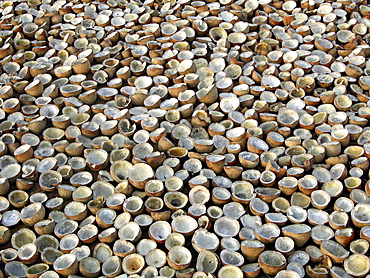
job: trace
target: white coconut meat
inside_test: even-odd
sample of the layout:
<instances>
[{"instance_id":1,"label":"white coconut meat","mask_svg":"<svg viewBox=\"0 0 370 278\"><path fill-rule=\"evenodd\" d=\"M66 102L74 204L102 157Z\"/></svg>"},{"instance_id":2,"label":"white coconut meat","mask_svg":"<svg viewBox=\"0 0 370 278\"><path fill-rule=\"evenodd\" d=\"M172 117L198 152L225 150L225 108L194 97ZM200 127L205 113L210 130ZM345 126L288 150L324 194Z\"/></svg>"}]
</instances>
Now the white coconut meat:
<instances>
[{"instance_id":1,"label":"white coconut meat","mask_svg":"<svg viewBox=\"0 0 370 278\"><path fill-rule=\"evenodd\" d=\"M223 216L215 221L214 228L216 234L222 237L232 237L236 236L239 232L240 228L240 225L238 221L234 219L229 217Z\"/></svg>"},{"instance_id":2,"label":"white coconut meat","mask_svg":"<svg viewBox=\"0 0 370 278\"><path fill-rule=\"evenodd\" d=\"M53 265L53 266L56 271L61 270L63 270L69 267L74 263L75 263L77 259L75 255L69 254L65 254L56 259L56 260Z\"/></svg>"},{"instance_id":3,"label":"white coconut meat","mask_svg":"<svg viewBox=\"0 0 370 278\"><path fill-rule=\"evenodd\" d=\"M164 242L171 233L172 231L171 227L169 223L165 221L158 221L154 223L149 227L149 232L152 238L160 242Z\"/></svg>"},{"instance_id":4,"label":"white coconut meat","mask_svg":"<svg viewBox=\"0 0 370 278\"><path fill-rule=\"evenodd\" d=\"M154 173L152 169L149 165L142 163L137 163L139 164L135 164L129 171L128 174L128 178L133 182L143 182L154 177Z\"/></svg>"}]
</instances>

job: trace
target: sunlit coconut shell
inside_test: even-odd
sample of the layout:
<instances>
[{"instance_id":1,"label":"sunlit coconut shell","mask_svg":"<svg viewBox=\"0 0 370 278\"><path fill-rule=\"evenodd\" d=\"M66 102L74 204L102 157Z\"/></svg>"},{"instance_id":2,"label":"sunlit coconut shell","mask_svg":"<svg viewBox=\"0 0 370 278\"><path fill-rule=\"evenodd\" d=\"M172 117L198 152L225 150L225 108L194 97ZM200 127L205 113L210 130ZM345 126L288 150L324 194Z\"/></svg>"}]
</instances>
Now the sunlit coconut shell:
<instances>
[{"instance_id":1,"label":"sunlit coconut shell","mask_svg":"<svg viewBox=\"0 0 370 278\"><path fill-rule=\"evenodd\" d=\"M158 268L163 267L166 263L166 253L160 249L157 249L157 248L148 252L145 256L145 260L148 265L154 267Z\"/></svg>"},{"instance_id":2,"label":"sunlit coconut shell","mask_svg":"<svg viewBox=\"0 0 370 278\"><path fill-rule=\"evenodd\" d=\"M118 275L122 272L121 263L121 262L120 258L116 256L113 256L103 263L102 268L102 272L104 276L109 277L114 277Z\"/></svg>"},{"instance_id":3,"label":"sunlit coconut shell","mask_svg":"<svg viewBox=\"0 0 370 278\"><path fill-rule=\"evenodd\" d=\"M255 235L257 239L266 244L272 243L279 237L280 233L280 228L275 224L271 223L267 223L260 226L255 230Z\"/></svg>"},{"instance_id":4,"label":"sunlit coconut shell","mask_svg":"<svg viewBox=\"0 0 370 278\"><path fill-rule=\"evenodd\" d=\"M87 209L86 205L80 202L74 202L76 201L68 203L64 209L64 212L65 214L69 219L74 220L80 221L84 219L87 215Z\"/></svg>"},{"instance_id":5,"label":"sunlit coconut shell","mask_svg":"<svg viewBox=\"0 0 370 278\"><path fill-rule=\"evenodd\" d=\"M329 223L332 228L337 229L341 229L347 227L349 220L349 219L348 215L344 212L339 211L335 211L331 213L329 217Z\"/></svg>"},{"instance_id":6,"label":"sunlit coconut shell","mask_svg":"<svg viewBox=\"0 0 370 278\"><path fill-rule=\"evenodd\" d=\"M13 248L7 248L3 250L2 251L1 256L1 260L5 263L7 263L15 260L18 256L18 251Z\"/></svg>"},{"instance_id":7,"label":"sunlit coconut shell","mask_svg":"<svg viewBox=\"0 0 370 278\"><path fill-rule=\"evenodd\" d=\"M250 211L251 209L252 214L257 215L263 215L269 211L269 209L268 204L259 198L254 198L250 201L249 205Z\"/></svg>"},{"instance_id":8,"label":"sunlit coconut shell","mask_svg":"<svg viewBox=\"0 0 370 278\"><path fill-rule=\"evenodd\" d=\"M224 216L216 220L216 222L214 224L214 229L216 234L222 237L227 237L231 236L232 237L237 235L239 231L240 227L240 225L238 221L229 217Z\"/></svg>"},{"instance_id":9,"label":"sunlit coconut shell","mask_svg":"<svg viewBox=\"0 0 370 278\"><path fill-rule=\"evenodd\" d=\"M299 118L297 112L291 109L281 109L278 114L277 120L280 125L283 126L291 127L295 127L298 122Z\"/></svg>"},{"instance_id":10,"label":"sunlit coconut shell","mask_svg":"<svg viewBox=\"0 0 370 278\"><path fill-rule=\"evenodd\" d=\"M59 244L58 240L54 237L50 235L42 235L36 239L35 244L39 252L43 252L46 248L53 248L57 249L59 248Z\"/></svg>"},{"instance_id":11,"label":"sunlit coconut shell","mask_svg":"<svg viewBox=\"0 0 370 278\"><path fill-rule=\"evenodd\" d=\"M7 210L9 211L5 211L2 215L1 223L6 227L10 227L15 225L19 223L20 220L21 222L21 214L19 211L15 210Z\"/></svg>"},{"instance_id":12,"label":"sunlit coconut shell","mask_svg":"<svg viewBox=\"0 0 370 278\"><path fill-rule=\"evenodd\" d=\"M34 203L22 209L21 214L21 221L28 226L32 226L33 225L37 222L43 219L45 215L45 210L44 206L40 203Z\"/></svg>"},{"instance_id":13,"label":"sunlit coconut shell","mask_svg":"<svg viewBox=\"0 0 370 278\"><path fill-rule=\"evenodd\" d=\"M118 232L118 236L119 238L134 242L138 241L140 238L142 234L142 232L141 228L136 222L130 221L130 222L123 224L121 228L120 228Z\"/></svg>"},{"instance_id":14,"label":"sunlit coconut shell","mask_svg":"<svg viewBox=\"0 0 370 278\"><path fill-rule=\"evenodd\" d=\"M111 249L108 244L102 243L98 243L94 248L93 253L93 257L97 259L98 261L102 262L106 261L109 257L111 257L113 253Z\"/></svg>"},{"instance_id":15,"label":"sunlit coconut shell","mask_svg":"<svg viewBox=\"0 0 370 278\"><path fill-rule=\"evenodd\" d=\"M219 246L219 240L215 234L202 229L197 229L199 230L196 230L192 238L192 244L195 249L199 252L206 251L216 251L216 250Z\"/></svg>"},{"instance_id":16,"label":"sunlit coconut shell","mask_svg":"<svg viewBox=\"0 0 370 278\"><path fill-rule=\"evenodd\" d=\"M243 272L246 277L253 278L258 276L261 270L260 265L259 267L258 263L250 263L241 267L242 272Z\"/></svg>"},{"instance_id":17,"label":"sunlit coconut shell","mask_svg":"<svg viewBox=\"0 0 370 278\"><path fill-rule=\"evenodd\" d=\"M236 201L240 202L244 204L248 204L255 196L253 192L253 186L250 182L242 181L238 181L231 184L231 196L234 201Z\"/></svg>"},{"instance_id":18,"label":"sunlit coconut shell","mask_svg":"<svg viewBox=\"0 0 370 278\"><path fill-rule=\"evenodd\" d=\"M118 234L117 230L113 227L111 227L109 228L104 230L100 233L98 234L98 238L100 242L105 243L111 243L115 241L118 235Z\"/></svg>"},{"instance_id":19,"label":"sunlit coconut shell","mask_svg":"<svg viewBox=\"0 0 370 278\"><path fill-rule=\"evenodd\" d=\"M91 188L93 191L93 199L98 199L96 198L100 196L102 197L106 200L107 199L112 195L114 194L114 189L113 185L107 182L98 181L94 183L93 183L91 187Z\"/></svg>"},{"instance_id":20,"label":"sunlit coconut shell","mask_svg":"<svg viewBox=\"0 0 370 278\"><path fill-rule=\"evenodd\" d=\"M86 158L86 163L89 167L90 169L94 171L98 171L103 169L107 166L108 160L108 154L106 151L102 150L92 150L88 152Z\"/></svg>"},{"instance_id":21,"label":"sunlit coconut shell","mask_svg":"<svg viewBox=\"0 0 370 278\"><path fill-rule=\"evenodd\" d=\"M31 264L35 262L37 260L38 254L37 248L35 244L33 243L29 243L22 245L18 250L18 257L20 261L26 264Z\"/></svg>"},{"instance_id":22,"label":"sunlit coconut shell","mask_svg":"<svg viewBox=\"0 0 370 278\"><path fill-rule=\"evenodd\" d=\"M79 270L84 276L85 277L96 277L100 272L100 264L98 260L94 258L88 257L82 259L79 264Z\"/></svg>"},{"instance_id":23,"label":"sunlit coconut shell","mask_svg":"<svg viewBox=\"0 0 370 278\"><path fill-rule=\"evenodd\" d=\"M159 243L164 243L167 238L171 233L171 227L169 223L165 221L157 221L150 226L149 229L148 233L150 238Z\"/></svg>"},{"instance_id":24,"label":"sunlit coconut shell","mask_svg":"<svg viewBox=\"0 0 370 278\"><path fill-rule=\"evenodd\" d=\"M219 260L218 256L214 253L209 251L203 251L199 253L197 258L196 269L199 271L203 271L207 273L214 273L217 269L219 265Z\"/></svg>"},{"instance_id":25,"label":"sunlit coconut shell","mask_svg":"<svg viewBox=\"0 0 370 278\"><path fill-rule=\"evenodd\" d=\"M33 157L33 151L32 146L25 144L17 148L14 152L14 156L18 161L22 163L29 159Z\"/></svg>"},{"instance_id":26,"label":"sunlit coconut shell","mask_svg":"<svg viewBox=\"0 0 370 278\"><path fill-rule=\"evenodd\" d=\"M148 239L142 239L137 245L137 252L141 255L145 256L146 254L152 250L156 249L157 245L157 244L154 240ZM133 246L132 246L133 248L135 247Z\"/></svg>"},{"instance_id":27,"label":"sunlit coconut shell","mask_svg":"<svg viewBox=\"0 0 370 278\"><path fill-rule=\"evenodd\" d=\"M183 193L179 192L169 192L164 195L164 200L165 204L169 209L174 210L184 208L188 201L188 197Z\"/></svg>"},{"instance_id":28,"label":"sunlit coconut shell","mask_svg":"<svg viewBox=\"0 0 370 278\"><path fill-rule=\"evenodd\" d=\"M294 223L303 223L307 218L307 211L301 207L299 206L292 206L287 209L287 216L290 221Z\"/></svg>"},{"instance_id":29,"label":"sunlit coconut shell","mask_svg":"<svg viewBox=\"0 0 370 278\"><path fill-rule=\"evenodd\" d=\"M74 234L69 234L71 235L67 235L61 239L60 244L60 250L65 253L68 253L79 245L80 241L78 236Z\"/></svg>"},{"instance_id":30,"label":"sunlit coconut shell","mask_svg":"<svg viewBox=\"0 0 370 278\"><path fill-rule=\"evenodd\" d=\"M59 250L55 249L51 247L46 247L41 253L41 258L43 262L49 265L53 265L53 264L57 258L63 255L63 253Z\"/></svg>"},{"instance_id":31,"label":"sunlit coconut shell","mask_svg":"<svg viewBox=\"0 0 370 278\"><path fill-rule=\"evenodd\" d=\"M275 275L281 270L285 268L286 264L286 260L284 256L280 253L275 251L265 251L260 254L258 261L259 265L265 274L270 275Z\"/></svg>"},{"instance_id":32,"label":"sunlit coconut shell","mask_svg":"<svg viewBox=\"0 0 370 278\"><path fill-rule=\"evenodd\" d=\"M198 226L198 225L197 221L193 218L189 216L183 215L184 216L179 216L174 219L171 224L172 229L176 232L180 233L186 236L187 236L191 235Z\"/></svg>"},{"instance_id":33,"label":"sunlit coconut shell","mask_svg":"<svg viewBox=\"0 0 370 278\"><path fill-rule=\"evenodd\" d=\"M82 261L81 260L90 256L91 251L90 250L88 246L84 245L80 246L82 247L77 247L73 249L70 253L71 254L75 255L78 261Z\"/></svg>"},{"instance_id":34,"label":"sunlit coconut shell","mask_svg":"<svg viewBox=\"0 0 370 278\"><path fill-rule=\"evenodd\" d=\"M368 257L364 255L360 254L354 254L344 261L344 268L348 274L349 274L355 277L362 277L369 273L370 269L370 262Z\"/></svg>"},{"instance_id":35,"label":"sunlit coconut shell","mask_svg":"<svg viewBox=\"0 0 370 278\"><path fill-rule=\"evenodd\" d=\"M247 150L253 153L260 154L269 150L269 147L267 143L266 143L262 140L256 137L250 137L247 142Z\"/></svg>"},{"instance_id":36,"label":"sunlit coconut shell","mask_svg":"<svg viewBox=\"0 0 370 278\"><path fill-rule=\"evenodd\" d=\"M25 277L26 276L26 272L28 268L26 265L21 262L17 261L14 261L7 263L4 268L5 273L10 277L13 276L21 277Z\"/></svg>"},{"instance_id":37,"label":"sunlit coconut shell","mask_svg":"<svg viewBox=\"0 0 370 278\"><path fill-rule=\"evenodd\" d=\"M113 253L117 256L122 257L122 258L134 252L135 250L135 246L131 243L123 239L116 240L113 246Z\"/></svg>"},{"instance_id":38,"label":"sunlit coconut shell","mask_svg":"<svg viewBox=\"0 0 370 278\"><path fill-rule=\"evenodd\" d=\"M64 137L64 130L57 128L47 128L43 133L43 137L44 139L52 142L56 142L60 140Z\"/></svg>"},{"instance_id":39,"label":"sunlit coconut shell","mask_svg":"<svg viewBox=\"0 0 370 278\"><path fill-rule=\"evenodd\" d=\"M23 228L21 229L12 235L11 239L11 243L12 247L18 250L20 248L24 245L30 243L34 243L36 239L36 237L34 233L29 229L25 228Z\"/></svg>"},{"instance_id":40,"label":"sunlit coconut shell","mask_svg":"<svg viewBox=\"0 0 370 278\"><path fill-rule=\"evenodd\" d=\"M321 244L321 241L324 240L328 240L333 238L334 237L334 233L332 229L324 225L318 225L314 227L313 227L311 231L311 237L316 244Z\"/></svg>"},{"instance_id":41,"label":"sunlit coconut shell","mask_svg":"<svg viewBox=\"0 0 370 278\"><path fill-rule=\"evenodd\" d=\"M144 205L143 207L144 203L143 200L138 196L131 196L124 201L123 206L124 211L126 211L130 213L135 216L139 214L143 211Z\"/></svg>"},{"instance_id":42,"label":"sunlit coconut shell","mask_svg":"<svg viewBox=\"0 0 370 278\"><path fill-rule=\"evenodd\" d=\"M280 81L278 78L272 75L266 75L262 77L261 81L261 85L268 90L273 90L277 89L280 85L281 82Z\"/></svg>"},{"instance_id":43,"label":"sunlit coconut shell","mask_svg":"<svg viewBox=\"0 0 370 278\"><path fill-rule=\"evenodd\" d=\"M293 177L284 177L284 178L278 181L278 186L279 188L284 194L289 195L293 194L297 189L298 183L297 179Z\"/></svg>"},{"instance_id":44,"label":"sunlit coconut shell","mask_svg":"<svg viewBox=\"0 0 370 278\"><path fill-rule=\"evenodd\" d=\"M96 214L96 221L100 228L108 228L113 225L114 221L116 217L116 213L113 209L107 208L102 208L98 210Z\"/></svg>"},{"instance_id":45,"label":"sunlit coconut shell","mask_svg":"<svg viewBox=\"0 0 370 278\"><path fill-rule=\"evenodd\" d=\"M369 249L369 242L364 239L358 239L350 243L350 250L352 253L363 254L363 255L366 254Z\"/></svg>"},{"instance_id":46,"label":"sunlit coconut shell","mask_svg":"<svg viewBox=\"0 0 370 278\"><path fill-rule=\"evenodd\" d=\"M149 165L142 163L138 163L133 166L129 171L128 176L129 181L136 187L142 189L145 187L146 182L154 177L154 173L152 169Z\"/></svg>"},{"instance_id":47,"label":"sunlit coconut shell","mask_svg":"<svg viewBox=\"0 0 370 278\"><path fill-rule=\"evenodd\" d=\"M26 273L27 278L37 278L39 277L49 269L49 266L47 264L43 263L38 263L40 264L36 264L28 268L27 272Z\"/></svg>"},{"instance_id":48,"label":"sunlit coconut shell","mask_svg":"<svg viewBox=\"0 0 370 278\"><path fill-rule=\"evenodd\" d=\"M311 227L305 224L295 224L283 227L282 228L282 234L289 237L293 239L297 247L301 247L302 246L309 240L311 232Z\"/></svg>"},{"instance_id":49,"label":"sunlit coconut shell","mask_svg":"<svg viewBox=\"0 0 370 278\"><path fill-rule=\"evenodd\" d=\"M57 222L57 223L54 228L54 232L57 237L61 238L67 235L76 231L78 227L78 223L76 221L68 219L64 219L64 220Z\"/></svg>"},{"instance_id":50,"label":"sunlit coconut shell","mask_svg":"<svg viewBox=\"0 0 370 278\"><path fill-rule=\"evenodd\" d=\"M367 224L370 220L369 215L370 205L366 204L357 204L351 211L351 218L355 226L360 228L369 225Z\"/></svg>"},{"instance_id":51,"label":"sunlit coconut shell","mask_svg":"<svg viewBox=\"0 0 370 278\"><path fill-rule=\"evenodd\" d=\"M291 254L294 248L295 244L293 240L291 238L287 237L279 237L275 242L275 249L279 252L286 255Z\"/></svg>"},{"instance_id":52,"label":"sunlit coconut shell","mask_svg":"<svg viewBox=\"0 0 370 278\"><path fill-rule=\"evenodd\" d=\"M321 252L325 255L327 255L332 259L334 263L339 263L344 261L349 255L349 251L348 251L345 249L339 244L334 241L330 240L323 240L321 244L321 249L320 247Z\"/></svg>"},{"instance_id":53,"label":"sunlit coconut shell","mask_svg":"<svg viewBox=\"0 0 370 278\"><path fill-rule=\"evenodd\" d=\"M242 252L246 257L249 261L254 262L265 249L265 244L258 240L251 239L253 240L246 240L242 241L241 246L241 250Z\"/></svg>"},{"instance_id":54,"label":"sunlit coconut shell","mask_svg":"<svg viewBox=\"0 0 370 278\"><path fill-rule=\"evenodd\" d=\"M56 272L58 272L60 275L65 276L76 274L78 271L78 262L76 256L74 255L69 254L65 254L56 259L53 265L54 268Z\"/></svg>"},{"instance_id":55,"label":"sunlit coconut shell","mask_svg":"<svg viewBox=\"0 0 370 278\"><path fill-rule=\"evenodd\" d=\"M313 206L319 209L325 209L328 205L331 199L330 195L325 191L321 190L316 190L311 193L311 202Z\"/></svg>"},{"instance_id":56,"label":"sunlit coconut shell","mask_svg":"<svg viewBox=\"0 0 370 278\"><path fill-rule=\"evenodd\" d=\"M240 267L243 263L244 265L244 259L243 255L238 252L230 250L225 249L221 251L220 255L220 259L222 263L222 264L227 265L232 265L230 264Z\"/></svg>"},{"instance_id":57,"label":"sunlit coconut shell","mask_svg":"<svg viewBox=\"0 0 370 278\"><path fill-rule=\"evenodd\" d=\"M334 278L338 278L342 277L349 278L354 276L348 274L343 268L337 266L333 266L330 270L330 275Z\"/></svg>"},{"instance_id":58,"label":"sunlit coconut shell","mask_svg":"<svg viewBox=\"0 0 370 278\"><path fill-rule=\"evenodd\" d=\"M184 235L183 235L179 233L173 232L166 238L165 242L165 246L167 250L169 250L175 246L184 246L185 244L185 239Z\"/></svg>"},{"instance_id":59,"label":"sunlit coconut shell","mask_svg":"<svg viewBox=\"0 0 370 278\"><path fill-rule=\"evenodd\" d=\"M79 230L77 234L79 239L84 243L88 244L94 242L96 239L98 235L98 230L96 226L91 224L90 224L83 227Z\"/></svg>"},{"instance_id":60,"label":"sunlit coconut shell","mask_svg":"<svg viewBox=\"0 0 370 278\"><path fill-rule=\"evenodd\" d=\"M170 249L167 256L167 259L169 266L176 270L182 270L188 267L190 264L192 257L192 255L190 251L186 248L182 246L175 246Z\"/></svg>"},{"instance_id":61,"label":"sunlit coconut shell","mask_svg":"<svg viewBox=\"0 0 370 278\"><path fill-rule=\"evenodd\" d=\"M145 262L144 258L139 254L135 253L133 254L131 254L125 257L122 262L122 270L126 273L130 275L138 273L144 268Z\"/></svg>"}]
</instances>

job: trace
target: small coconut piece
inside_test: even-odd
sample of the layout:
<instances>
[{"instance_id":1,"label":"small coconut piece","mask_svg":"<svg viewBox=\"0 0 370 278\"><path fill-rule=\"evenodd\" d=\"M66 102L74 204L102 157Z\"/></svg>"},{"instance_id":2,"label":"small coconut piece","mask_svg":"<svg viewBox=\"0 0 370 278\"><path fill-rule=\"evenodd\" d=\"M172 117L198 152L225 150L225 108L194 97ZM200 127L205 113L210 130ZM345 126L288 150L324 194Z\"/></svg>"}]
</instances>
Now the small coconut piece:
<instances>
[{"instance_id":1,"label":"small coconut piece","mask_svg":"<svg viewBox=\"0 0 370 278\"><path fill-rule=\"evenodd\" d=\"M63 253L59 250L55 249L52 247L46 247L41 253L41 258L43 262L49 265L53 265L53 264L57 258L63 255Z\"/></svg>"},{"instance_id":2,"label":"small coconut piece","mask_svg":"<svg viewBox=\"0 0 370 278\"><path fill-rule=\"evenodd\" d=\"M276 275L279 271L284 269L286 266L286 260L284 256L280 253L275 251L265 251L260 254L260 255L258 259L258 263L261 268L265 274L270 275Z\"/></svg>"},{"instance_id":3,"label":"small coconut piece","mask_svg":"<svg viewBox=\"0 0 370 278\"><path fill-rule=\"evenodd\" d=\"M122 270L121 266L121 262L120 258L116 256L113 256L107 259L103 264L101 268L103 275L107 277L115 277L121 274Z\"/></svg>"},{"instance_id":4,"label":"small coconut piece","mask_svg":"<svg viewBox=\"0 0 370 278\"><path fill-rule=\"evenodd\" d=\"M256 238L265 244L273 243L279 236L280 234L280 228L275 224L271 223L267 223L260 226L255 230L255 234Z\"/></svg>"},{"instance_id":5,"label":"small coconut piece","mask_svg":"<svg viewBox=\"0 0 370 278\"><path fill-rule=\"evenodd\" d=\"M252 262L256 261L259 256L265 249L265 244L258 240L245 240L241 242L241 250L244 255L250 262Z\"/></svg>"},{"instance_id":6,"label":"small coconut piece","mask_svg":"<svg viewBox=\"0 0 370 278\"><path fill-rule=\"evenodd\" d=\"M85 245L80 246L82 247L77 247L72 250L71 253L71 254L75 255L78 261L80 261L85 258L89 257L91 252L90 251L89 247Z\"/></svg>"},{"instance_id":7,"label":"small coconut piece","mask_svg":"<svg viewBox=\"0 0 370 278\"><path fill-rule=\"evenodd\" d=\"M196 269L199 271L203 271L207 273L214 273L217 269L219 265L219 260L216 254L212 252L208 251L203 251L199 253L197 258Z\"/></svg>"},{"instance_id":8,"label":"small coconut piece","mask_svg":"<svg viewBox=\"0 0 370 278\"><path fill-rule=\"evenodd\" d=\"M198 228L198 224L196 220L190 216L182 215L183 216L179 216L174 219L171 224L172 229L176 232L184 235L187 236L191 235L194 231L194 230Z\"/></svg>"},{"instance_id":9,"label":"small coconut piece","mask_svg":"<svg viewBox=\"0 0 370 278\"><path fill-rule=\"evenodd\" d=\"M86 158L86 163L89 167L90 169L94 171L98 171L105 168L107 166L108 160L108 153L104 150L92 150L88 152Z\"/></svg>"},{"instance_id":10,"label":"small coconut piece","mask_svg":"<svg viewBox=\"0 0 370 278\"><path fill-rule=\"evenodd\" d=\"M38 251L36 245L33 243L29 243L22 245L18 250L18 257L20 261L26 264L30 264L34 263L37 259L38 255Z\"/></svg>"},{"instance_id":11,"label":"small coconut piece","mask_svg":"<svg viewBox=\"0 0 370 278\"><path fill-rule=\"evenodd\" d=\"M350 249L352 253L363 254L363 255L366 254L369 249L369 242L364 239L359 239L350 243Z\"/></svg>"},{"instance_id":12,"label":"small coconut piece","mask_svg":"<svg viewBox=\"0 0 370 278\"><path fill-rule=\"evenodd\" d=\"M79 270L84 276L85 277L95 277L99 274L100 270L100 265L98 260L94 258L88 257L86 257L81 260L79 264Z\"/></svg>"},{"instance_id":13,"label":"small coconut piece","mask_svg":"<svg viewBox=\"0 0 370 278\"><path fill-rule=\"evenodd\" d=\"M142 163L138 163L133 166L129 171L128 176L129 181L136 187L142 190L145 186L146 182L154 177L154 173L152 169L149 165Z\"/></svg>"},{"instance_id":14,"label":"small coconut piece","mask_svg":"<svg viewBox=\"0 0 370 278\"><path fill-rule=\"evenodd\" d=\"M216 251L220 244L219 240L215 234L202 229L197 229L194 233L191 241L194 248L196 250L199 252L206 250L207 251Z\"/></svg>"},{"instance_id":15,"label":"small coconut piece","mask_svg":"<svg viewBox=\"0 0 370 278\"><path fill-rule=\"evenodd\" d=\"M294 242L291 238L287 237L279 237L275 242L275 249L279 252L283 254L289 254L293 251L294 247Z\"/></svg>"},{"instance_id":16,"label":"small coconut piece","mask_svg":"<svg viewBox=\"0 0 370 278\"><path fill-rule=\"evenodd\" d=\"M4 268L5 273L10 276L26 277L26 272L28 268L26 265L21 262L17 261L13 261L8 263L7 263Z\"/></svg>"},{"instance_id":17,"label":"small coconut piece","mask_svg":"<svg viewBox=\"0 0 370 278\"><path fill-rule=\"evenodd\" d=\"M218 272L218 277L223 278L230 277L237 278L241 278L243 277L243 273L241 269L235 266L229 265L225 266L223 266Z\"/></svg>"},{"instance_id":18,"label":"small coconut piece","mask_svg":"<svg viewBox=\"0 0 370 278\"><path fill-rule=\"evenodd\" d=\"M35 278L40 276L47 271L48 271L49 267L47 264L43 263L39 263L32 266L27 269L26 276L30 278Z\"/></svg>"},{"instance_id":19,"label":"small coconut piece","mask_svg":"<svg viewBox=\"0 0 370 278\"><path fill-rule=\"evenodd\" d=\"M349 255L349 251L348 251L345 249L339 244L334 241L330 240L323 240L321 246L320 250L324 255L328 255L333 261L335 263L343 262Z\"/></svg>"},{"instance_id":20,"label":"small coconut piece","mask_svg":"<svg viewBox=\"0 0 370 278\"><path fill-rule=\"evenodd\" d=\"M139 240L142 233L142 231L140 227L136 222L130 221L130 222L123 224L121 228L120 228L118 232L118 236L119 238L134 242Z\"/></svg>"},{"instance_id":21,"label":"small coconut piece","mask_svg":"<svg viewBox=\"0 0 370 278\"><path fill-rule=\"evenodd\" d=\"M176 270L182 270L188 267L190 264L192 257L192 255L190 251L186 248L182 246L175 246L170 249L168 255L167 254L167 259L169 266Z\"/></svg>"},{"instance_id":22,"label":"small coconut piece","mask_svg":"<svg viewBox=\"0 0 370 278\"><path fill-rule=\"evenodd\" d=\"M153 267L158 268L163 267L166 263L166 254L165 252L161 250L156 248L157 249L150 250L145 256L145 260L148 265Z\"/></svg>"},{"instance_id":23,"label":"small coconut piece","mask_svg":"<svg viewBox=\"0 0 370 278\"><path fill-rule=\"evenodd\" d=\"M65 254L56 259L53 265L54 268L56 272L63 276L73 275L77 273L78 271L78 263L77 259L75 255L67 254Z\"/></svg>"},{"instance_id":24,"label":"small coconut piece","mask_svg":"<svg viewBox=\"0 0 370 278\"><path fill-rule=\"evenodd\" d=\"M344 261L344 268L348 274L349 274L355 277L362 277L369 273L370 271L370 262L368 257L364 255L360 254L354 254Z\"/></svg>"},{"instance_id":25,"label":"small coconut piece","mask_svg":"<svg viewBox=\"0 0 370 278\"><path fill-rule=\"evenodd\" d=\"M216 220L214 228L216 234L222 237L232 237L237 235L239 231L240 227L240 225L238 221L229 217L224 216Z\"/></svg>"},{"instance_id":26,"label":"small coconut piece","mask_svg":"<svg viewBox=\"0 0 370 278\"><path fill-rule=\"evenodd\" d=\"M145 263L144 257L136 253L133 254L131 254L125 257L122 262L122 269L124 272L125 273L131 275L141 272L141 271L144 267Z\"/></svg>"},{"instance_id":27,"label":"small coconut piece","mask_svg":"<svg viewBox=\"0 0 370 278\"><path fill-rule=\"evenodd\" d=\"M6 227L10 227L15 225L19 223L20 220L21 222L21 214L19 211L15 210L11 210L9 211L5 211L2 215L1 223Z\"/></svg>"},{"instance_id":28,"label":"small coconut piece","mask_svg":"<svg viewBox=\"0 0 370 278\"><path fill-rule=\"evenodd\" d=\"M165 221L157 221L150 226L149 229L148 233L150 238L159 243L164 243L168 236L170 235L171 231L171 227L169 223Z\"/></svg>"},{"instance_id":29,"label":"small coconut piece","mask_svg":"<svg viewBox=\"0 0 370 278\"><path fill-rule=\"evenodd\" d=\"M301 247L302 246L309 240L311 232L311 227L305 224L294 224L288 226L282 227L282 234L289 237L293 239L297 247Z\"/></svg>"},{"instance_id":30,"label":"small coconut piece","mask_svg":"<svg viewBox=\"0 0 370 278\"><path fill-rule=\"evenodd\" d=\"M40 203L34 203L22 209L21 214L21 221L25 224L29 226L31 226L33 225L44 218L45 214L45 210L44 206Z\"/></svg>"},{"instance_id":31,"label":"small coconut piece","mask_svg":"<svg viewBox=\"0 0 370 278\"><path fill-rule=\"evenodd\" d=\"M76 220L79 221L83 219L87 216L87 209L86 205L80 202L69 202L64 209L64 212L67 217L72 220Z\"/></svg>"}]
</instances>

